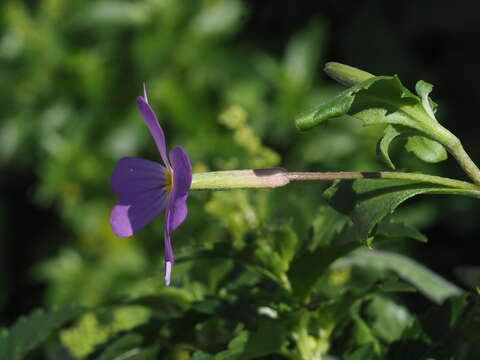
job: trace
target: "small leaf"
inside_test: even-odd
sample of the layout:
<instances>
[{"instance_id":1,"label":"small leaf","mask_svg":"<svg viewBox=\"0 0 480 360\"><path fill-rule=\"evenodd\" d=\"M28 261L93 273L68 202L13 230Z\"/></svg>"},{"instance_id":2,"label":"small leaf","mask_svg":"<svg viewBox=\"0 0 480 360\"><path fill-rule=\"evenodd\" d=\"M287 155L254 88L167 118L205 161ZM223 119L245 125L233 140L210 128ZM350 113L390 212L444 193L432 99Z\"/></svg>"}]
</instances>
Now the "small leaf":
<instances>
[{"instance_id":1,"label":"small leaf","mask_svg":"<svg viewBox=\"0 0 480 360\"><path fill-rule=\"evenodd\" d=\"M20 318L7 333L3 332L0 336L0 345L2 345L0 353L0 360L20 360L29 352L41 344L52 332L68 322L79 316L86 311L81 308L64 308L60 309L47 311L37 310L30 314L29 316Z\"/></svg>"},{"instance_id":2,"label":"small leaf","mask_svg":"<svg viewBox=\"0 0 480 360\"><path fill-rule=\"evenodd\" d=\"M437 163L446 160L448 156L444 146L439 143L438 142L422 136L409 136L405 147L409 152L413 152L417 157L426 162L433 163Z\"/></svg>"},{"instance_id":3,"label":"small leaf","mask_svg":"<svg viewBox=\"0 0 480 360\"><path fill-rule=\"evenodd\" d=\"M377 146L377 154L381 156L384 161L392 170L396 168L391 160L388 152L390 144L395 138L401 135L401 132L397 130L394 126L390 125L386 127L383 137L380 140Z\"/></svg>"},{"instance_id":4,"label":"small leaf","mask_svg":"<svg viewBox=\"0 0 480 360\"><path fill-rule=\"evenodd\" d=\"M299 130L308 130L320 124L325 121L333 118L340 117L346 114L350 108L354 98L349 96L345 96L343 97L337 97L330 101L319 106L313 111L304 113L297 116L296 121L296 125Z\"/></svg>"},{"instance_id":5,"label":"small leaf","mask_svg":"<svg viewBox=\"0 0 480 360\"><path fill-rule=\"evenodd\" d=\"M429 98L429 94L431 93L433 89L433 85L429 83L422 80L421 80L416 83L415 89L422 102L422 105L427 113L428 113L430 117L436 121L436 119L434 113L437 107L437 105L434 101Z\"/></svg>"}]
</instances>

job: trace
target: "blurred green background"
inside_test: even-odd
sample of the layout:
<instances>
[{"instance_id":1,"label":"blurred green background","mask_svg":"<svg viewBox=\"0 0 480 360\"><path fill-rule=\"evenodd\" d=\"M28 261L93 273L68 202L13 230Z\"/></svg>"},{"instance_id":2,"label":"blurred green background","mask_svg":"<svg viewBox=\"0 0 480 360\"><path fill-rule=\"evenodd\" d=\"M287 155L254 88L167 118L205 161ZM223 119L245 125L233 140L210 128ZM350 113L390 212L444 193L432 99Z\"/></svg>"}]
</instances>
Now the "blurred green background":
<instances>
[{"instance_id":1,"label":"blurred green background","mask_svg":"<svg viewBox=\"0 0 480 360\"><path fill-rule=\"evenodd\" d=\"M474 108L480 99L478 63L480 36L479 7L471 2L419 2L345 1L297 2L221 0L187 0L104 1L54 0L20 1L2 0L0 10L0 325L10 325L17 317L37 307L72 304L95 305L147 289L162 287L163 242L161 217L132 239L116 239L109 227L109 213L116 200L108 182L117 159L129 155L159 160L157 151L134 103L146 81L150 101L165 131L169 147L182 144L190 155L194 171L219 170L281 166L293 171L379 170L386 168L375 156L375 143L382 129L363 128L354 122L340 121L301 135L294 127L294 116L335 95L341 88L321 74L324 62L333 60L346 63L379 75L397 74L410 89L419 78L436 85L432 96L440 105L438 119L460 138L474 160L480 161L479 124ZM223 243L243 244L246 234L268 224L292 224L300 239L307 237L311 223L323 203L320 196L328 183L293 184L279 190L223 193L192 193L188 202L190 211L186 222L173 235L176 257L181 259ZM403 206L398 216L421 229L431 241L427 244L409 242L396 245L395 249L419 260L459 286L469 287L478 276L474 272L479 256L473 249L479 235L478 206L473 200L448 197L422 197ZM211 274L228 273L233 266L229 261L180 261L174 270L173 285L199 297L217 292L230 277L216 278ZM394 153L399 168L461 178L462 174L452 159L438 165L424 164L398 146ZM424 310L428 304L421 296L406 297L405 301L416 311Z\"/></svg>"}]
</instances>

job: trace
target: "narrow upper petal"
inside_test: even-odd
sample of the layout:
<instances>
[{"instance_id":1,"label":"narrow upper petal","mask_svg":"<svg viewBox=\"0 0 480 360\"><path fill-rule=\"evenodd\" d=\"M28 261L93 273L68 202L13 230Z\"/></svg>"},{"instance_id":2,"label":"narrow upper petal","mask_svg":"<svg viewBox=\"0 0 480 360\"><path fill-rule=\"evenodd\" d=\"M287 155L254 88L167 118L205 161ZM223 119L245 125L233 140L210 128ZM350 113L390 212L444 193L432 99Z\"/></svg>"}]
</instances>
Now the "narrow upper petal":
<instances>
[{"instance_id":1,"label":"narrow upper petal","mask_svg":"<svg viewBox=\"0 0 480 360\"><path fill-rule=\"evenodd\" d=\"M151 161L137 158L123 158L117 164L113 172L111 182L112 188L119 196L119 203L113 208L110 219L112 229L115 234L120 237L128 237L134 234L145 226L161 213L167 203L167 195L163 187L165 183L165 168L159 164Z\"/></svg>"},{"instance_id":2,"label":"narrow upper petal","mask_svg":"<svg viewBox=\"0 0 480 360\"><path fill-rule=\"evenodd\" d=\"M188 210L186 203L188 196L188 192L190 188L192 179L192 170L189 158L185 151L182 147L176 147L169 153L173 171L173 185L172 194L168 206L170 214L169 219L169 227L170 231L174 231L186 218Z\"/></svg>"},{"instance_id":3,"label":"narrow upper petal","mask_svg":"<svg viewBox=\"0 0 480 360\"><path fill-rule=\"evenodd\" d=\"M139 96L137 99L137 104L140 112L150 132L153 137L160 154L165 165L169 165L169 161L167 155L166 145L164 133L157 119L156 115L153 110L148 103L146 97Z\"/></svg>"}]
</instances>

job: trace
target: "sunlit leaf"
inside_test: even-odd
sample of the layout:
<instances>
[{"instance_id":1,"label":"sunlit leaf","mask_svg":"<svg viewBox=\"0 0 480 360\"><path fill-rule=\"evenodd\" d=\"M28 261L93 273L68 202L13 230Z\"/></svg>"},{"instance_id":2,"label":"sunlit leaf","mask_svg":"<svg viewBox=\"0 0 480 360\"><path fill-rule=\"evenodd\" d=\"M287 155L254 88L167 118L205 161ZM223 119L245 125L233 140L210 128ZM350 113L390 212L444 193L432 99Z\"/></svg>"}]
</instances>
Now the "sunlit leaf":
<instances>
[{"instance_id":1,"label":"sunlit leaf","mask_svg":"<svg viewBox=\"0 0 480 360\"><path fill-rule=\"evenodd\" d=\"M407 149L413 152L421 159L428 162L438 162L446 159L446 151L442 144L429 139L432 135L432 125L438 124L431 109L428 94L428 87L420 84L420 98L411 93L400 81L397 76L375 76L351 87L333 99L319 106L312 111L299 115L296 119L296 125L301 130L308 130L328 120L348 115L360 120L365 125L388 125L385 134L381 139L377 150L389 167L395 168L388 153L389 145L393 139L399 136L409 136L416 135L407 145Z\"/></svg>"},{"instance_id":2,"label":"sunlit leaf","mask_svg":"<svg viewBox=\"0 0 480 360\"><path fill-rule=\"evenodd\" d=\"M428 138L420 136L412 136L408 138L405 148L409 151L412 152L419 158L425 162L434 163L440 162L446 160L448 156L444 146L437 142Z\"/></svg>"}]
</instances>

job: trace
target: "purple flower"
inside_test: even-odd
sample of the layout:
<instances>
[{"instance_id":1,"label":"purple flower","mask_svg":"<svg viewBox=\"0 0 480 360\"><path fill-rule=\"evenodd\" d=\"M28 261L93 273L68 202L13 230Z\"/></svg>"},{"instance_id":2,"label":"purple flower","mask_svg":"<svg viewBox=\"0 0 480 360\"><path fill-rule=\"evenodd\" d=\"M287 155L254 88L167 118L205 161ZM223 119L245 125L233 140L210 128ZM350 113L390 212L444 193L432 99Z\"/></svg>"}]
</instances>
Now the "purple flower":
<instances>
[{"instance_id":1,"label":"purple flower","mask_svg":"<svg viewBox=\"0 0 480 360\"><path fill-rule=\"evenodd\" d=\"M173 252L170 235L185 219L188 211L186 203L192 179L192 171L189 158L184 149L178 146L173 148L167 156L165 137L154 112L148 103L146 89L144 95L137 98L138 107L141 114L154 139L164 164L138 158L125 157L119 160L112 174L111 183L112 188L119 196L119 202L112 210L110 220L113 232L119 237L127 237L131 236L146 226L165 209L164 228L165 268L165 280L167 287L170 283L171 268L174 262Z\"/></svg>"}]
</instances>

